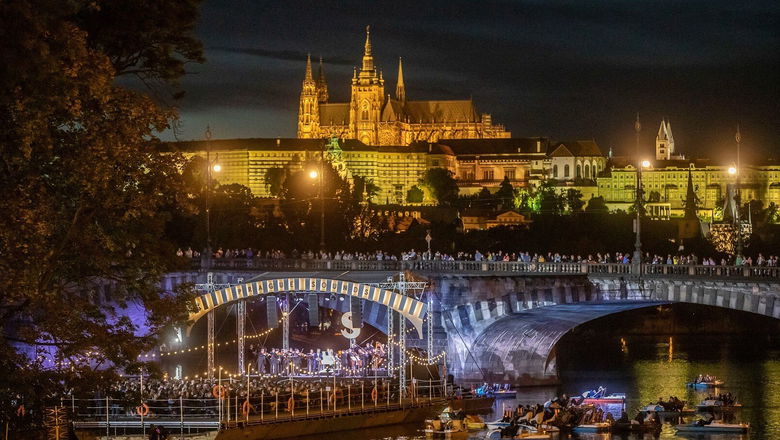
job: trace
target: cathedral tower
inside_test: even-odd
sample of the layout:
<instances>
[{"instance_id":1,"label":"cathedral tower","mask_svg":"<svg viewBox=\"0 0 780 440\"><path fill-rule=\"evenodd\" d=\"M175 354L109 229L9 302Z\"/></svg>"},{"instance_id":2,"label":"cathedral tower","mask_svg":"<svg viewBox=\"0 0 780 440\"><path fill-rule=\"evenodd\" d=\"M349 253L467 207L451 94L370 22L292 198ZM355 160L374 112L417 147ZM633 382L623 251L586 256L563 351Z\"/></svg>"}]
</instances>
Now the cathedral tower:
<instances>
[{"instance_id":1,"label":"cathedral tower","mask_svg":"<svg viewBox=\"0 0 780 440\"><path fill-rule=\"evenodd\" d=\"M320 56L319 63L319 69L317 83L318 94L318 98L319 102L323 103L327 102L329 97L327 84L325 78L323 64L323 60Z\"/></svg>"},{"instance_id":2,"label":"cathedral tower","mask_svg":"<svg viewBox=\"0 0 780 440\"><path fill-rule=\"evenodd\" d=\"M664 120L663 118L656 138L656 160L670 160L674 155L675 148L673 135L672 134L670 122Z\"/></svg>"},{"instance_id":3,"label":"cathedral tower","mask_svg":"<svg viewBox=\"0 0 780 440\"><path fill-rule=\"evenodd\" d=\"M319 118L320 114L319 107L319 99L317 83L313 80L311 59L308 55L305 76L302 85L302 91L300 97L298 124L298 138L319 138Z\"/></svg>"},{"instance_id":4,"label":"cathedral tower","mask_svg":"<svg viewBox=\"0 0 780 440\"><path fill-rule=\"evenodd\" d=\"M406 102L405 95L405 89L403 77L402 63L402 59L399 57L398 75L397 79L396 94L396 99L401 102Z\"/></svg>"},{"instance_id":5,"label":"cathedral tower","mask_svg":"<svg viewBox=\"0 0 780 440\"><path fill-rule=\"evenodd\" d=\"M349 113L350 117L350 137L355 138L368 145L377 145L379 140L379 123L380 115L384 102L384 81L377 72L374 63L370 38L370 28L366 26L366 37L362 67L356 72L352 79L351 98Z\"/></svg>"}]
</instances>

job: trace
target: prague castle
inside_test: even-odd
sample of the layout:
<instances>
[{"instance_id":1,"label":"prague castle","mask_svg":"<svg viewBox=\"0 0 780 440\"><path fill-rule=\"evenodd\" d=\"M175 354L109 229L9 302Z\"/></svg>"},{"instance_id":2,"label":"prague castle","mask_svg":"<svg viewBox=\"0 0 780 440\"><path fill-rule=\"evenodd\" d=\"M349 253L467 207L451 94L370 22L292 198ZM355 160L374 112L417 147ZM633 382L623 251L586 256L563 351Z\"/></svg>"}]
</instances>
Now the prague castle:
<instances>
[{"instance_id":1,"label":"prague castle","mask_svg":"<svg viewBox=\"0 0 780 440\"><path fill-rule=\"evenodd\" d=\"M402 62L399 58L397 82L394 98L385 93L385 79L374 63L369 28L366 28L366 38L361 68L355 69L351 83L351 98L349 102L337 103L329 102L329 96L321 59L318 79L314 80L310 56L307 62L299 104L297 137L305 139L320 139L325 138L356 139L367 145L374 146L409 145L416 141L435 142L441 139L465 139L510 138L512 134L502 126L493 124L491 114L479 114L471 100L427 101L406 100Z\"/></svg>"},{"instance_id":2,"label":"prague castle","mask_svg":"<svg viewBox=\"0 0 780 440\"><path fill-rule=\"evenodd\" d=\"M349 179L359 176L371 181L380 189L371 202L381 204L407 204L407 192L417 184L429 168L445 168L452 172L463 195L475 194L485 187L495 192L504 178L517 188L532 187L545 180L553 180L560 191L578 189L586 202L592 197L602 196L611 210L628 210L635 198L637 158L605 157L594 140L557 141L546 137L513 138L503 126L493 124L489 114L479 114L471 101L407 101L400 59L395 96L385 95L384 79L374 64L369 30L367 28L362 66L353 74L350 103L331 103L321 61L318 79L314 80L311 59L307 59L299 105L297 138L230 139L171 143L170 147L189 156L215 154L222 166L222 172L216 177L222 183L237 183L248 187L258 197L271 197L269 177L274 169L292 172L315 166L325 159ZM651 217L664 218L682 216L689 175L699 202L699 215L711 218L723 203L727 185L736 183L727 171L730 164L714 163L704 159L689 160L679 153L669 120L663 119L655 141L655 160L643 173L643 184L648 201L647 207ZM751 200L780 204L780 164L768 163L741 166L739 187L743 202ZM646 159L654 156L649 150Z\"/></svg>"}]
</instances>

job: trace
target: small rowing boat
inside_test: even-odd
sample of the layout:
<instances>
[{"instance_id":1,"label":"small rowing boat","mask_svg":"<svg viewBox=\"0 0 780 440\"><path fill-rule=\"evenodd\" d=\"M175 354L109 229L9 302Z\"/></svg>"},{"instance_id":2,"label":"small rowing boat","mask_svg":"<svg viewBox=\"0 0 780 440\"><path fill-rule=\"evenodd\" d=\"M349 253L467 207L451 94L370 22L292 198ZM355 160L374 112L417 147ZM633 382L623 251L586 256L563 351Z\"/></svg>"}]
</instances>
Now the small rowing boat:
<instances>
[{"instance_id":1,"label":"small rowing boat","mask_svg":"<svg viewBox=\"0 0 780 440\"><path fill-rule=\"evenodd\" d=\"M744 423L734 424L729 424L717 422L713 422L709 424L701 424L694 422L694 423L682 424L675 426L678 432L714 433L747 433L749 429L749 424Z\"/></svg>"},{"instance_id":2,"label":"small rowing boat","mask_svg":"<svg viewBox=\"0 0 780 440\"><path fill-rule=\"evenodd\" d=\"M659 405L647 405L647 406L640 408L639 411L646 414L655 414L660 417L676 417L695 414L695 410L685 407L679 410L666 410L663 406Z\"/></svg>"},{"instance_id":3,"label":"small rowing boat","mask_svg":"<svg viewBox=\"0 0 780 440\"><path fill-rule=\"evenodd\" d=\"M617 404L625 404L626 395L623 393L613 393L608 395L597 397L586 397L582 403L586 405L590 404L591 405Z\"/></svg>"},{"instance_id":4,"label":"small rowing boat","mask_svg":"<svg viewBox=\"0 0 780 440\"><path fill-rule=\"evenodd\" d=\"M607 422L598 422L600 423L584 424L575 426L573 429L574 432L584 433L587 432L594 433L609 432L611 425Z\"/></svg>"}]
</instances>

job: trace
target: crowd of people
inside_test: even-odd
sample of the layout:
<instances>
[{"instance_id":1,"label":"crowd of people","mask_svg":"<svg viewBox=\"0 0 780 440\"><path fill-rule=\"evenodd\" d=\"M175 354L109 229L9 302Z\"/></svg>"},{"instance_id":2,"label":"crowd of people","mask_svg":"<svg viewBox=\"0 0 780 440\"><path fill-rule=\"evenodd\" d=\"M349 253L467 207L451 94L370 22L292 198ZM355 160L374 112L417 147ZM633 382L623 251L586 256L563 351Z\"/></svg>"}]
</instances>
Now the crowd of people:
<instances>
[{"instance_id":1,"label":"crowd of people","mask_svg":"<svg viewBox=\"0 0 780 440\"><path fill-rule=\"evenodd\" d=\"M331 349L324 350L320 349L307 351L296 349L269 349L250 346L250 352L256 360L257 373L261 375L285 375L289 376L316 375L364 376L375 375L386 372L387 344L376 342L365 346L358 345L342 350L335 351Z\"/></svg>"},{"instance_id":2,"label":"crowd of people","mask_svg":"<svg viewBox=\"0 0 780 440\"><path fill-rule=\"evenodd\" d=\"M340 260L353 261L414 261L418 260L455 261L497 261L535 263L554 262L631 264L633 256L631 252L601 253L590 254L586 256L553 252L543 253L492 251L483 253L478 250L471 252L444 253L439 251L431 252L412 249L397 255L386 251L358 252L338 251L334 252L318 251L300 251L294 250L289 253L276 249L261 251L250 248L244 249L225 249L219 248L213 252L213 258L266 259ZM669 265L695 265L716 266L737 265L771 267L777 267L780 259L777 255L764 256L761 252L754 258L750 256L731 258L700 257L693 254L669 254L665 256L646 253L642 259L646 264ZM178 249L176 254L181 257L196 258L201 254L189 248L185 251Z\"/></svg>"},{"instance_id":3,"label":"crowd of people","mask_svg":"<svg viewBox=\"0 0 780 440\"><path fill-rule=\"evenodd\" d=\"M711 395L706 397L705 402L708 401L716 402L715 406L734 406L737 402L736 397L730 392L726 393L722 393L717 395Z\"/></svg>"},{"instance_id":4,"label":"crowd of people","mask_svg":"<svg viewBox=\"0 0 780 440\"><path fill-rule=\"evenodd\" d=\"M565 394L558 397L554 397L543 404L527 405L519 405L514 409L510 409L505 412L501 420L509 425L501 430L501 437L513 437L525 426L536 428L547 426L554 426L560 428L570 428L581 425L589 425L604 422L629 424L632 422L623 410L619 419L615 419L613 415L599 406L583 405L586 395L570 397ZM634 420L639 424L658 424L657 417L640 413Z\"/></svg>"},{"instance_id":5,"label":"crowd of people","mask_svg":"<svg viewBox=\"0 0 780 440\"><path fill-rule=\"evenodd\" d=\"M264 376L232 377L217 379L208 379L204 377L179 379L144 377L143 382L138 376L128 377L112 385L107 391L97 392L93 398L85 400L73 399L78 414L104 414L107 403L111 416L136 416L143 404L148 411L144 416L151 420L167 416L177 416L182 412L190 416L214 417L220 412L219 397L223 398L222 413L230 411L231 417L249 410L251 415L261 413L287 413L304 407L333 409L353 405L381 403L397 397L397 380L385 377L335 377L293 378ZM243 406L248 400L250 408Z\"/></svg>"},{"instance_id":6,"label":"crowd of people","mask_svg":"<svg viewBox=\"0 0 780 440\"><path fill-rule=\"evenodd\" d=\"M664 401L660 396L657 402L652 402L647 406L653 406L660 407L664 411L684 411L686 402L682 400L675 396L670 396L668 400Z\"/></svg>"}]
</instances>

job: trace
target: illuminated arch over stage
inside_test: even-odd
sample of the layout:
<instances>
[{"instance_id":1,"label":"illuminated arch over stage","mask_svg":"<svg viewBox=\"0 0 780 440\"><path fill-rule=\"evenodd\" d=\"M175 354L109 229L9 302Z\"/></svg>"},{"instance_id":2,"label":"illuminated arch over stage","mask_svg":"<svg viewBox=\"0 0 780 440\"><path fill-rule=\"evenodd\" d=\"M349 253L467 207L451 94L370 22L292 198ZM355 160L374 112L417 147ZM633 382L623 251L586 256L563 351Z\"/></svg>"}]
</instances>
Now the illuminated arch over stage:
<instances>
[{"instance_id":1,"label":"illuminated arch over stage","mask_svg":"<svg viewBox=\"0 0 780 440\"><path fill-rule=\"evenodd\" d=\"M193 323L212 310L235 301L279 293L297 293L340 294L363 299L384 305L400 314L413 324L421 338L423 334L422 329L423 319L426 313L426 304L409 296L368 284L335 279L312 277L292 277L262 280L239 284L200 295L195 300L198 311L190 314L189 318Z\"/></svg>"}]
</instances>

